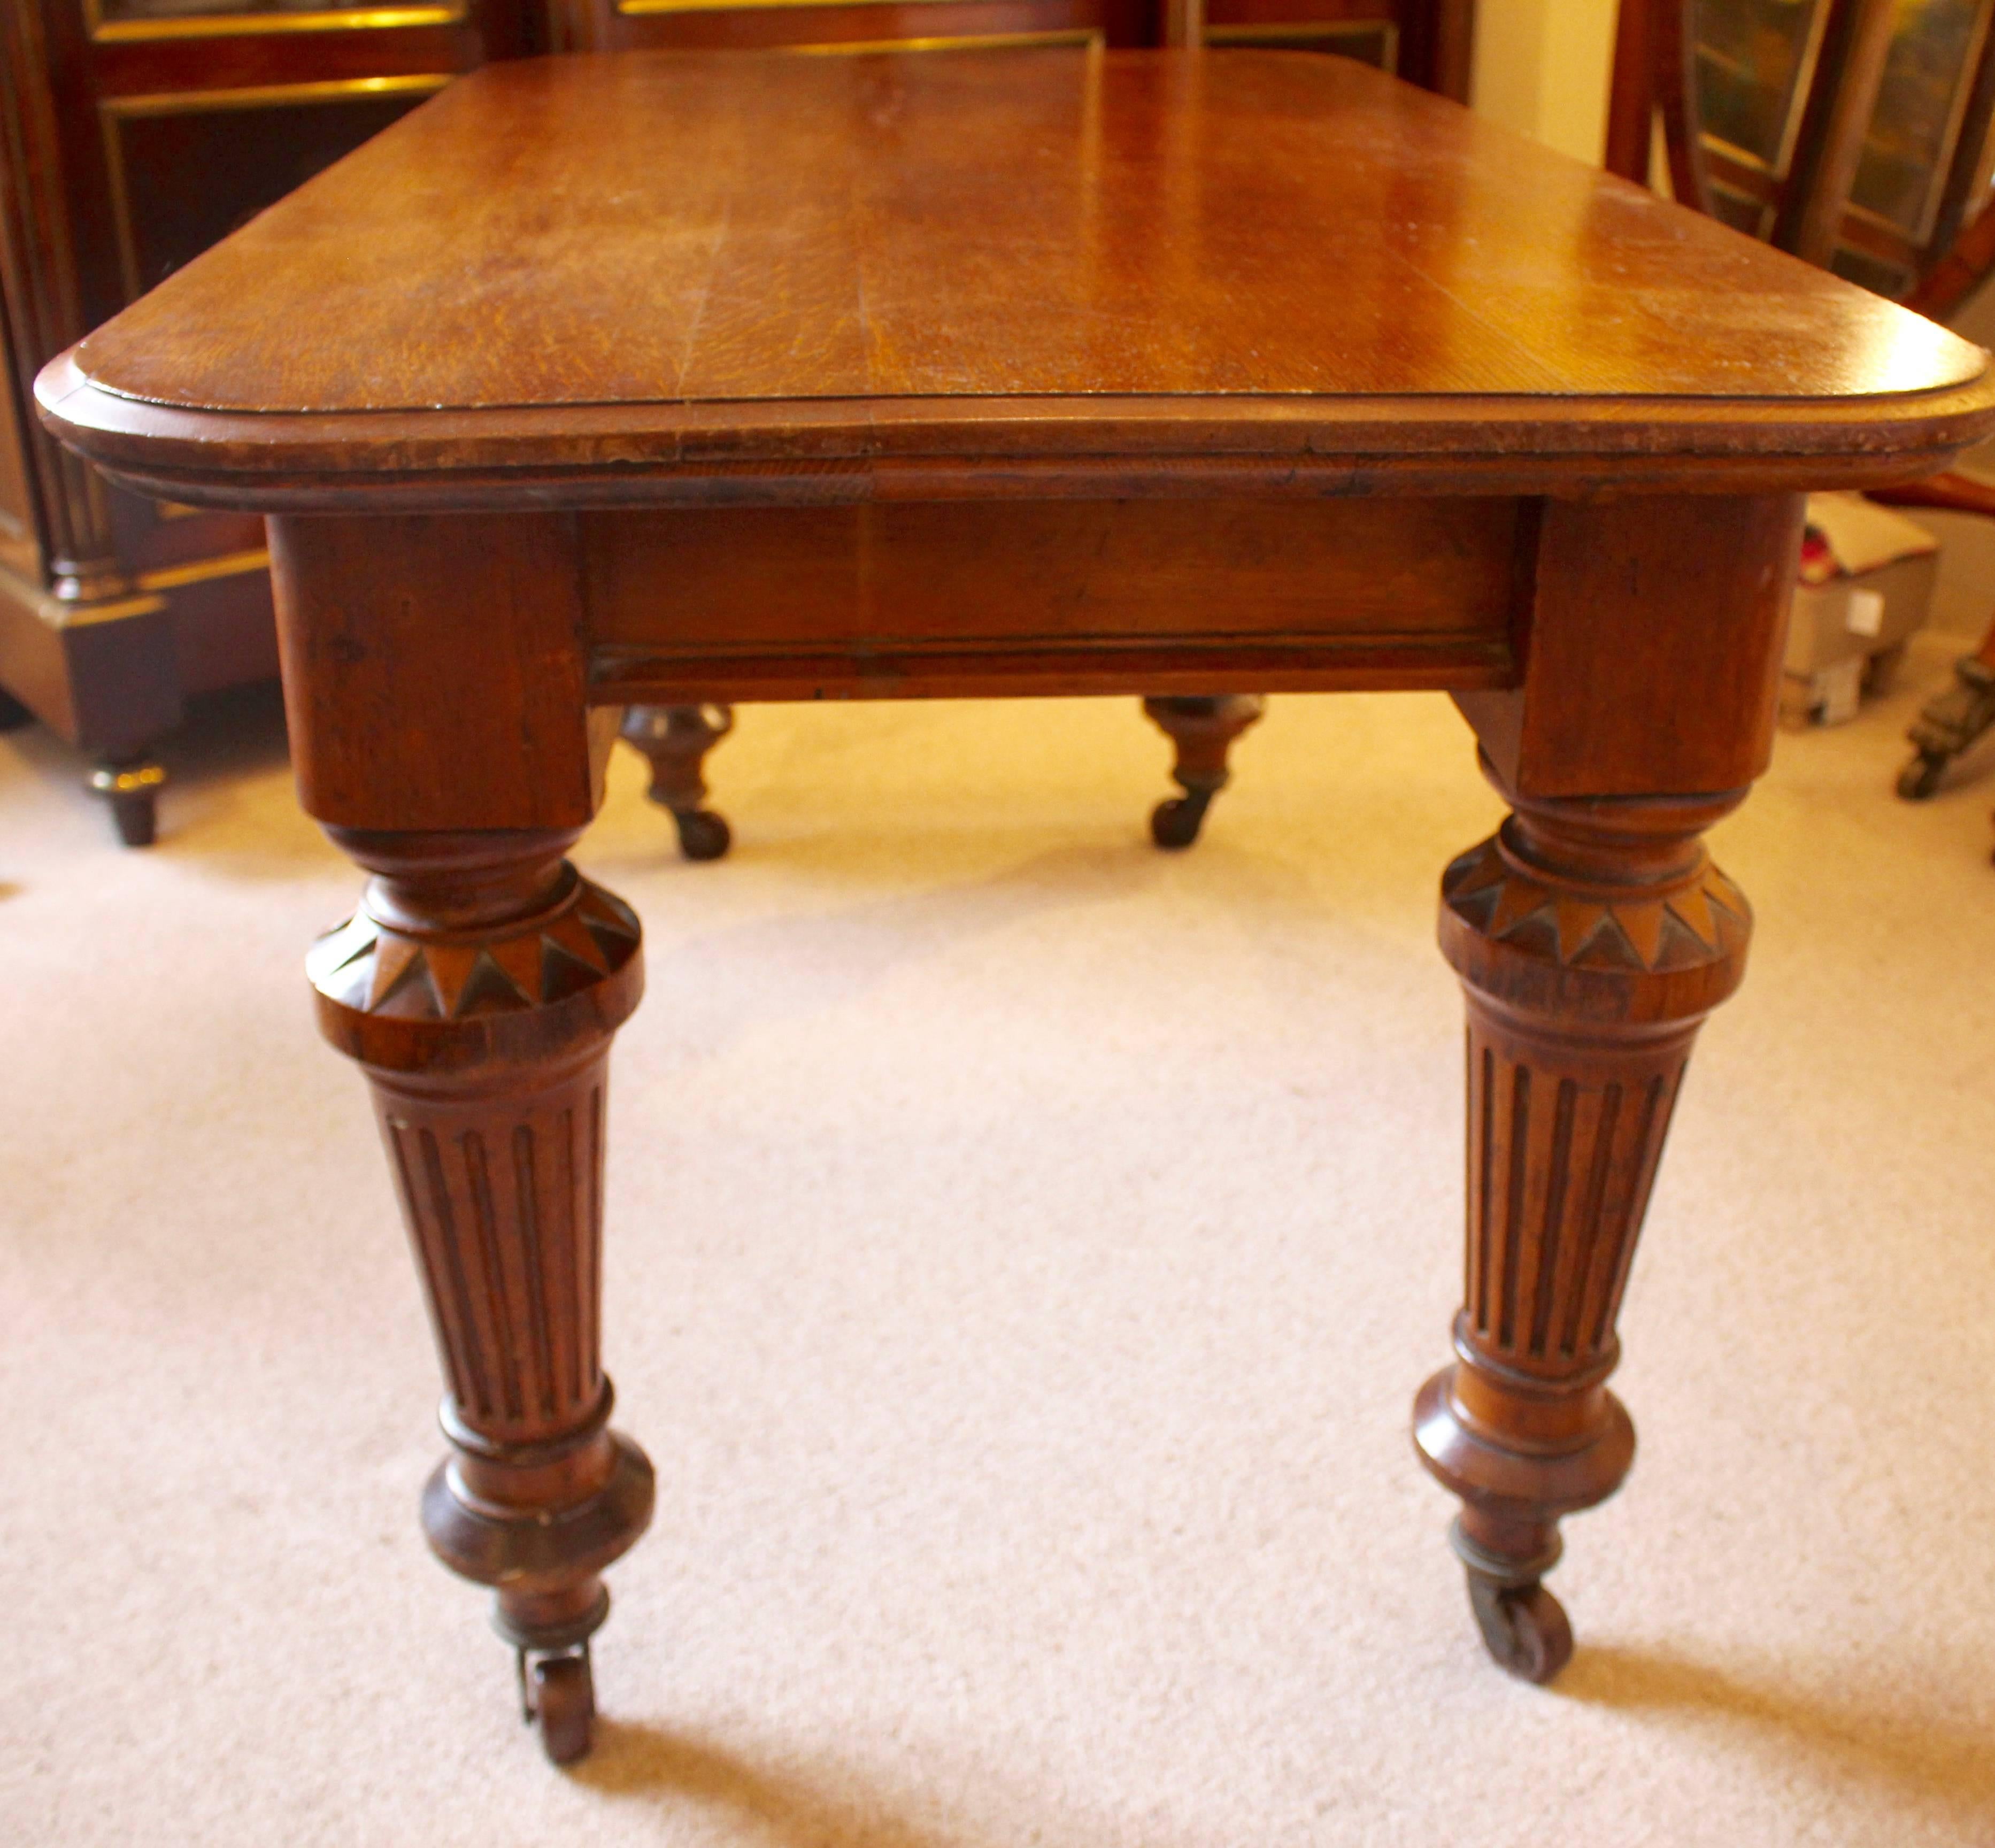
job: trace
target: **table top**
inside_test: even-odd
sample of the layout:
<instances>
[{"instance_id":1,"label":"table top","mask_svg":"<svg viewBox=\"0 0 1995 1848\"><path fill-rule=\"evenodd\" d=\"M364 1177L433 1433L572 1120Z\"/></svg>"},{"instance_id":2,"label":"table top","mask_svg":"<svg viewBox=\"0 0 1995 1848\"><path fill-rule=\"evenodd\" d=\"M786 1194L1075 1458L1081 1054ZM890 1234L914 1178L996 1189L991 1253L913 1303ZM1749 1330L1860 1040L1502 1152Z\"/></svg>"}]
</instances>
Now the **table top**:
<instances>
[{"instance_id":1,"label":"table top","mask_svg":"<svg viewBox=\"0 0 1995 1848\"><path fill-rule=\"evenodd\" d=\"M1643 479L1681 459L1750 459L1770 483L1912 472L1995 425L1995 390L1980 349L1873 296L1350 61L1307 54L1008 51L842 57L661 53L560 58L490 67L464 80L170 278L50 368L37 390L51 427L109 466L187 498L277 507L357 489L483 502L584 476L613 496L699 500L747 470L776 498L824 493L822 466L949 461L996 493L1035 468L1108 458L1155 469L1174 459L1531 462L1605 479Z\"/></svg>"}]
</instances>

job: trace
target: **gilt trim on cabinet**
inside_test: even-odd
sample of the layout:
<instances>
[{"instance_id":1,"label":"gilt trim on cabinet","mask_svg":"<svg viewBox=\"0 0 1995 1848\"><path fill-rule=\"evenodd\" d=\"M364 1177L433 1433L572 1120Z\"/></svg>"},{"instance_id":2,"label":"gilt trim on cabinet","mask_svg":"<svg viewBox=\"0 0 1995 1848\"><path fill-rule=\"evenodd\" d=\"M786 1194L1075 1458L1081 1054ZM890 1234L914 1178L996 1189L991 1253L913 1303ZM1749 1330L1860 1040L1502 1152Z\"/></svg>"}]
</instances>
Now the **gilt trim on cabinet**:
<instances>
[{"instance_id":1,"label":"gilt trim on cabinet","mask_svg":"<svg viewBox=\"0 0 1995 1848\"><path fill-rule=\"evenodd\" d=\"M888 52L909 53L970 50L1011 50L1065 48L1097 50L1106 48L1105 34L1100 29L1079 27L1041 31L866 40L832 41L788 45L776 49L796 55L836 56Z\"/></svg>"},{"instance_id":2,"label":"gilt trim on cabinet","mask_svg":"<svg viewBox=\"0 0 1995 1848\"><path fill-rule=\"evenodd\" d=\"M202 558L140 572L136 582L142 592L156 592L177 589L221 578L267 570L270 558L267 548L258 548Z\"/></svg>"},{"instance_id":3,"label":"gilt trim on cabinet","mask_svg":"<svg viewBox=\"0 0 1995 1848\"><path fill-rule=\"evenodd\" d=\"M621 16L634 17L709 12L781 11L875 5L885 8L893 5L893 0L615 0L615 11ZM919 0L922 5L979 5L982 0ZM899 44L905 41L882 41Z\"/></svg>"},{"instance_id":4,"label":"gilt trim on cabinet","mask_svg":"<svg viewBox=\"0 0 1995 1848\"><path fill-rule=\"evenodd\" d=\"M237 12L160 18L105 18L100 0L81 0L90 40L99 44L147 43L193 39L318 33L359 30L386 30L461 23L468 17L469 8L465 3L359 8L291 12Z\"/></svg>"}]
</instances>

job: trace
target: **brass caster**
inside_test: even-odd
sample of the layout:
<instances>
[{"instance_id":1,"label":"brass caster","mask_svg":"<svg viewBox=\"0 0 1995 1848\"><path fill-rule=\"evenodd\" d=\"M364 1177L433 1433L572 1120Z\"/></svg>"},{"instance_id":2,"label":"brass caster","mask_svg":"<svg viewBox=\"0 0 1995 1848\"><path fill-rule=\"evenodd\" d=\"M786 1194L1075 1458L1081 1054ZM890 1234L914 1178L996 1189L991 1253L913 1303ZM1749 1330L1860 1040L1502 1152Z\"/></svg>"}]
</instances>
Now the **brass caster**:
<instances>
[{"instance_id":1,"label":"brass caster","mask_svg":"<svg viewBox=\"0 0 1995 1848\"><path fill-rule=\"evenodd\" d=\"M1569 1620L1560 1603L1540 1582L1507 1585L1471 1569L1466 1573L1471 1605L1482 1637L1492 1658L1509 1673L1535 1685L1549 1684L1568 1663L1574 1649L1574 1638Z\"/></svg>"},{"instance_id":2,"label":"brass caster","mask_svg":"<svg viewBox=\"0 0 1995 1848\"><path fill-rule=\"evenodd\" d=\"M522 1649L518 1656L524 1720L529 1724L537 1723L543 1748L549 1760L559 1767L575 1764L587 1756L592 1747L595 1709L592 1668L585 1643L576 1651L537 1657L529 1665L528 1652Z\"/></svg>"},{"instance_id":3,"label":"brass caster","mask_svg":"<svg viewBox=\"0 0 1995 1848\"><path fill-rule=\"evenodd\" d=\"M156 835L156 797L166 779L164 770L156 763L144 761L122 765L101 765L93 770L88 780L90 788L107 799L120 840L128 847L153 845Z\"/></svg>"},{"instance_id":4,"label":"brass caster","mask_svg":"<svg viewBox=\"0 0 1995 1848\"><path fill-rule=\"evenodd\" d=\"M1149 822L1154 843L1161 848L1174 850L1188 848L1196 842L1214 791L1198 791L1161 802L1152 812Z\"/></svg>"},{"instance_id":5,"label":"brass caster","mask_svg":"<svg viewBox=\"0 0 1995 1848\"><path fill-rule=\"evenodd\" d=\"M731 830L723 816L706 809L674 809L673 813L682 855L689 860L701 862L716 860L725 856L731 844Z\"/></svg>"}]
</instances>

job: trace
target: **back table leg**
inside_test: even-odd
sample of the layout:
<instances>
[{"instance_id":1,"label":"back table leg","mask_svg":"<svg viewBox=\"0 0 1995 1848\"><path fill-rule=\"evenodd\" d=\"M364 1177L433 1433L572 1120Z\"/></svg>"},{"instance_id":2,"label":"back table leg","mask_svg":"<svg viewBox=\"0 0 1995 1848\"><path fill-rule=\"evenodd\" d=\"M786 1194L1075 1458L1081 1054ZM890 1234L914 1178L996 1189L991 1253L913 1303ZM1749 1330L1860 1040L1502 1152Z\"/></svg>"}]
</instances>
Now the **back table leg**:
<instances>
[{"instance_id":1,"label":"back table leg","mask_svg":"<svg viewBox=\"0 0 1995 1848\"><path fill-rule=\"evenodd\" d=\"M1158 847L1183 849L1195 843L1210 804L1231 779L1228 757L1234 741L1263 716L1265 700L1258 695L1150 697L1144 699L1145 713L1172 740L1176 751L1172 775L1184 793L1158 805L1150 818L1152 837Z\"/></svg>"},{"instance_id":2,"label":"back table leg","mask_svg":"<svg viewBox=\"0 0 1995 1848\"><path fill-rule=\"evenodd\" d=\"M647 758L651 770L648 798L673 815L683 855L693 860L712 860L724 856L731 843L731 833L724 817L704 806L709 791L702 775L706 756L734 728L734 710L729 704L709 702L665 706L635 705L627 709L620 727L623 737Z\"/></svg>"},{"instance_id":3,"label":"back table leg","mask_svg":"<svg viewBox=\"0 0 1995 1848\"><path fill-rule=\"evenodd\" d=\"M1506 791L1516 811L1496 836L1454 861L1443 881L1440 943L1464 984L1468 1012L1466 1303L1454 1323L1455 1364L1428 1381L1416 1402L1415 1440L1427 1468L1464 1503L1453 1535L1485 1641L1503 1667L1535 1682L1550 1680L1570 1657L1573 1640L1563 1611L1540 1582L1560 1555L1559 1518L1611 1495L1633 1460L1633 1426L1605 1383L1619 1357L1615 1321L1674 1102L1698 1025L1741 978L1750 926L1749 907L1705 854L1698 833L1736 805L1744 791L1709 798L1525 802Z\"/></svg>"},{"instance_id":4,"label":"back table leg","mask_svg":"<svg viewBox=\"0 0 1995 1848\"><path fill-rule=\"evenodd\" d=\"M456 1572L496 1589L495 1626L518 1653L523 1694L550 1756L565 1764L587 1752L594 1704L588 1643L609 1609L600 1573L647 1525L653 1501L652 1467L636 1445L607 1428L613 1393L599 1361L602 1187L609 1044L642 993L639 924L622 902L580 878L562 857L579 830L376 834L334 828L337 843L375 874L355 917L318 944L308 961L324 1032L367 1071L448 1383L441 1419L452 1451L424 1491L422 1523L434 1551Z\"/></svg>"}]
</instances>

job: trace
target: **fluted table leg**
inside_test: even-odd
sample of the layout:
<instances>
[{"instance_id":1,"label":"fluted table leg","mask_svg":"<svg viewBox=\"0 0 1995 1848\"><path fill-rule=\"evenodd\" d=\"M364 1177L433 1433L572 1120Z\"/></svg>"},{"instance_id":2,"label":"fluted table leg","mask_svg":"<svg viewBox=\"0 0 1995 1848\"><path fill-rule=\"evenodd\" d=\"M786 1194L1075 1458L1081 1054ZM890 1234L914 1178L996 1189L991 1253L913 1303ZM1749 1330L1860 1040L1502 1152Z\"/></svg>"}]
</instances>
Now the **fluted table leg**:
<instances>
[{"instance_id":1,"label":"fluted table leg","mask_svg":"<svg viewBox=\"0 0 1995 1848\"><path fill-rule=\"evenodd\" d=\"M1708 858L1699 833L1741 800L1743 790L1705 797L1525 802L1504 790L1515 811L1496 835L1454 862L1443 880L1440 941L1464 987L1468 1011L1467 1253L1464 1305L1454 1322L1455 1363L1428 1381L1416 1402L1415 1439L1426 1465L1464 1504L1453 1534L1485 1640L1504 1667L1534 1681L1555 1676L1573 1647L1564 1613L1540 1582L1560 1556L1559 1518L1611 1495L1633 1461L1633 1424L1605 1383L1619 1358L1616 1319L1673 1109L1698 1025L1740 981L1751 924L1746 902Z\"/></svg>"},{"instance_id":2,"label":"fluted table leg","mask_svg":"<svg viewBox=\"0 0 1995 1848\"><path fill-rule=\"evenodd\" d=\"M332 829L338 844L375 875L353 919L319 942L308 960L323 1032L366 1069L433 1324L447 1385L441 1419L451 1450L423 1492L422 1524L433 1549L452 1570L496 1590L495 1626L517 1651L526 1705L558 1763L586 1753L594 1706L588 1642L609 1609L600 1575L647 1525L653 1501L652 1467L636 1445L609 1428L613 1390L600 1364L601 1228L608 1055L612 1036L642 994L640 926L627 905L579 876L561 856L579 830L488 830L400 835Z\"/></svg>"}]
</instances>

